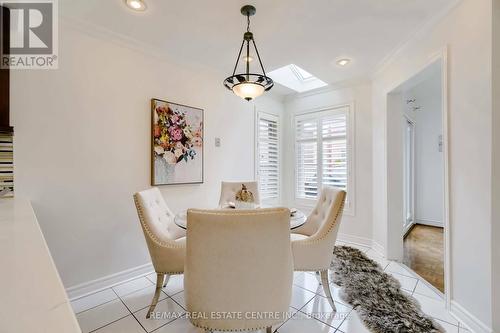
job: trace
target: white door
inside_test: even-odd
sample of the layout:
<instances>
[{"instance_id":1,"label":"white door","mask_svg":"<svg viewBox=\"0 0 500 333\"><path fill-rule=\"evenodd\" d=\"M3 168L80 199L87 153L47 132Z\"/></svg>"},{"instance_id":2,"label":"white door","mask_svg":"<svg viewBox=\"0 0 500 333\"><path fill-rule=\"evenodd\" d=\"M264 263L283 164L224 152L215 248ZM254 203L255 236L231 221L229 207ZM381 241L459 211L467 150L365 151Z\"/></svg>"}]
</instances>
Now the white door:
<instances>
[{"instance_id":1,"label":"white door","mask_svg":"<svg viewBox=\"0 0 500 333\"><path fill-rule=\"evenodd\" d=\"M415 127L413 122L405 117L404 126L404 190L404 213L403 222L404 228L403 228L405 235L414 222L414 163L414 156L415 158L414 149L414 145Z\"/></svg>"}]
</instances>

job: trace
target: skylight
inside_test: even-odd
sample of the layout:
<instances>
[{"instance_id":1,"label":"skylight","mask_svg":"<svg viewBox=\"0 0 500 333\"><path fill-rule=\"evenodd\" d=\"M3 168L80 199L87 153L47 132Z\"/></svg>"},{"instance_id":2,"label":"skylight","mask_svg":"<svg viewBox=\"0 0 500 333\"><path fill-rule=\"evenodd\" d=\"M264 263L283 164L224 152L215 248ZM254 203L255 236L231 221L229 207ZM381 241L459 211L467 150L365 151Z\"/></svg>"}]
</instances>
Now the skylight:
<instances>
[{"instance_id":1,"label":"skylight","mask_svg":"<svg viewBox=\"0 0 500 333\"><path fill-rule=\"evenodd\" d=\"M293 90L297 92L303 92L326 86L327 84L305 70L294 64L292 64L282 67L268 73L269 76L276 82Z\"/></svg>"}]
</instances>

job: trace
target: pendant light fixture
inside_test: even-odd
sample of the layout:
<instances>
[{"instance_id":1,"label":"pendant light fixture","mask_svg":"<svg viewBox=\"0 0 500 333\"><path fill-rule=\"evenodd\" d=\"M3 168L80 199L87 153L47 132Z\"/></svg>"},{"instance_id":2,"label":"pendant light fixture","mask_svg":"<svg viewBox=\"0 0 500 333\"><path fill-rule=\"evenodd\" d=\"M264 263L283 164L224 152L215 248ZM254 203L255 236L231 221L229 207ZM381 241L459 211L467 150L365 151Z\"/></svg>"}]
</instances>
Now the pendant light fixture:
<instances>
[{"instance_id":1,"label":"pendant light fixture","mask_svg":"<svg viewBox=\"0 0 500 333\"><path fill-rule=\"evenodd\" d=\"M250 32L250 16L253 16L256 12L255 6L247 5L241 8L241 14L247 17L247 30L244 34L243 39L232 75L224 80L224 86L235 93L236 95L249 101L261 95L266 91L268 91L273 87L274 83L272 79L266 75L252 32ZM250 54L251 45L252 45L262 72L261 74L250 72L250 64L254 59ZM236 72L242 53L244 47L246 47L246 54L243 58L245 66L245 73L236 74Z\"/></svg>"}]
</instances>

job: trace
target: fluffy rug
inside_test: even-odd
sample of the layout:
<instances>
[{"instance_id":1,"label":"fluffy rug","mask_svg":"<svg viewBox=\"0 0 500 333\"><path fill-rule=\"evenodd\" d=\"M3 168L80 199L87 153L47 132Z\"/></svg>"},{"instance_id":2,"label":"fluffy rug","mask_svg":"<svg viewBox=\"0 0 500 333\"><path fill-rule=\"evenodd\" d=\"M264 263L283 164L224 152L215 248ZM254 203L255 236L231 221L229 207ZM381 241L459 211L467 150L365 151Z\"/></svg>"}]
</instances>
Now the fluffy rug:
<instances>
[{"instance_id":1,"label":"fluffy rug","mask_svg":"<svg viewBox=\"0 0 500 333\"><path fill-rule=\"evenodd\" d=\"M399 281L390 275L384 272L378 264L370 259L359 250L346 246L335 246L334 257L331 267L333 282L341 287L341 297L355 308L367 327L374 332L381 333L396 332L425 333L445 332L440 326L422 312L416 300L401 291Z\"/></svg>"}]
</instances>

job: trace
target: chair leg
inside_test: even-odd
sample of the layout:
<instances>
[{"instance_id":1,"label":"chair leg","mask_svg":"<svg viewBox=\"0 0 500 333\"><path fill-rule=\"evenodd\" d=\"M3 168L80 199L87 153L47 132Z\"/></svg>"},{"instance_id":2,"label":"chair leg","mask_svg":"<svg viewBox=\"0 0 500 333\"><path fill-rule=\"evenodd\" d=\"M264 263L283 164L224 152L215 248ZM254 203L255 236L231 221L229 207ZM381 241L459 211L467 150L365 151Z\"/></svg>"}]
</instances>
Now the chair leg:
<instances>
[{"instance_id":1,"label":"chair leg","mask_svg":"<svg viewBox=\"0 0 500 333\"><path fill-rule=\"evenodd\" d=\"M267 327L266 332L267 333L272 333L272 327L270 326L271 327Z\"/></svg>"},{"instance_id":2,"label":"chair leg","mask_svg":"<svg viewBox=\"0 0 500 333\"><path fill-rule=\"evenodd\" d=\"M157 277L156 288L155 293L153 297L152 302L148 311L146 315L146 318L149 319L156 306L157 305L161 290L163 284L164 276L166 274L161 273L157 273Z\"/></svg>"},{"instance_id":3,"label":"chair leg","mask_svg":"<svg viewBox=\"0 0 500 333\"><path fill-rule=\"evenodd\" d=\"M323 288L327 298L334 312L336 312L336 309L333 298L331 294L330 287L329 283L328 270L324 270L320 272Z\"/></svg>"},{"instance_id":4,"label":"chair leg","mask_svg":"<svg viewBox=\"0 0 500 333\"><path fill-rule=\"evenodd\" d=\"M166 274L164 280L163 284L163 288L166 287L167 284L170 278L170 275L168 274Z\"/></svg>"},{"instance_id":5,"label":"chair leg","mask_svg":"<svg viewBox=\"0 0 500 333\"><path fill-rule=\"evenodd\" d=\"M315 274L319 284L321 285L322 284L322 280L320 275L320 271L316 271Z\"/></svg>"}]
</instances>

